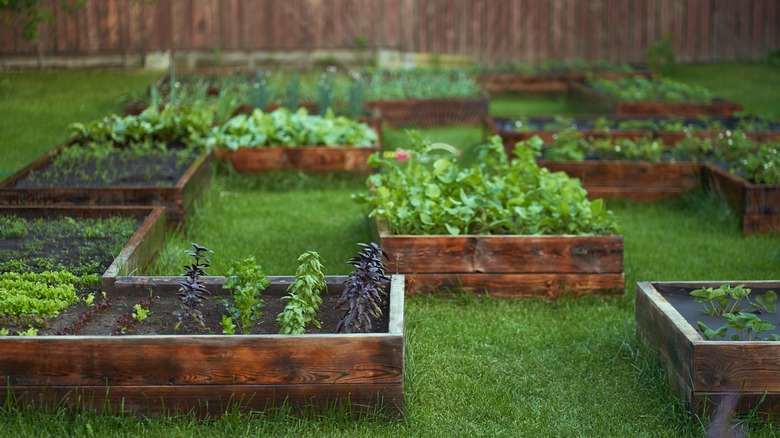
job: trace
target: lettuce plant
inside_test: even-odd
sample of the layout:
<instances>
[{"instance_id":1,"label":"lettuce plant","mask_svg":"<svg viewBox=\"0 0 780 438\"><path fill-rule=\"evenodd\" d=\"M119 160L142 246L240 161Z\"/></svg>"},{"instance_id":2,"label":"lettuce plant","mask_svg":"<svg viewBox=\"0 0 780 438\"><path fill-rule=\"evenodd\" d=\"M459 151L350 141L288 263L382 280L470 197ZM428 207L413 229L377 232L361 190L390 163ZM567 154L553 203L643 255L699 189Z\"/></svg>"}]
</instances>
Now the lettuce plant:
<instances>
[{"instance_id":1,"label":"lettuce plant","mask_svg":"<svg viewBox=\"0 0 780 438\"><path fill-rule=\"evenodd\" d=\"M210 259L205 254L214 252L207 248L192 242L193 250L185 250L187 254L192 256L195 260L192 265L185 266L184 280L178 283L180 287L178 295L181 302L181 309L178 316L178 321L173 329L178 329L183 322L188 319L195 321L201 326L205 326L203 319L202 313L199 307L203 300L207 299L204 294L209 293L200 277L207 275L204 269L210 266Z\"/></svg>"},{"instance_id":2,"label":"lettuce plant","mask_svg":"<svg viewBox=\"0 0 780 438\"><path fill-rule=\"evenodd\" d=\"M388 259L387 254L374 242L370 244L359 243L363 249L354 257L347 262L355 268L344 284L345 288L336 307L348 305L348 309L336 327L336 332L356 333L369 331L372 327L372 319L379 318L382 314L381 305L386 292L382 284L389 280L382 258Z\"/></svg>"}]
</instances>

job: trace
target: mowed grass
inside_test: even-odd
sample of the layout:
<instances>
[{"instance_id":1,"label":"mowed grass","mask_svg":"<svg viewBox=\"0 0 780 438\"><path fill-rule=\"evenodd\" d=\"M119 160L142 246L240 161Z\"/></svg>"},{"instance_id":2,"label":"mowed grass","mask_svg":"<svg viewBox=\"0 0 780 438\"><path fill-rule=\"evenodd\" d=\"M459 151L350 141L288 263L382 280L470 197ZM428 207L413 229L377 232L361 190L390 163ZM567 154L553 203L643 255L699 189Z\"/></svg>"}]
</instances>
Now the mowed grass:
<instances>
[{"instance_id":1,"label":"mowed grass","mask_svg":"<svg viewBox=\"0 0 780 438\"><path fill-rule=\"evenodd\" d=\"M623 298L607 299L588 297L550 302L542 299L500 300L477 294L459 293L408 298L406 302L405 418L395 421L371 418L349 419L341 412L305 416L287 409L244 415L231 413L220 419L200 420L191 417L148 419L10 406L0 407L0 436L201 436L228 437L252 435L393 437L398 436L704 436L708 419L689 419L680 403L669 394L664 375L653 353L640 349L635 334L634 307L635 282L651 280L720 280L777 279L780 272L780 235L742 236L737 219L721 202L699 191L682 200L651 203L609 202L624 230L626 291ZM366 188L362 180L343 176L312 177L289 172L258 177L237 175L220 168L197 210L180 234L173 234L157 269L168 274L179 274L186 257L182 252L192 240L215 250L212 275L223 270L227 260L254 255L270 274L291 274L296 266L295 257L305 249L315 249L324 256L328 273L346 273L350 267L343 264L355 251L356 243L370 238L365 207L352 203L350 194ZM433 139L467 149L484 136L478 128L448 127L423 131ZM506 115L522 115L524 111L539 111L550 102L505 101ZM740 425L753 436L776 436L780 431L766 423L750 421ZM385 145L404 142L404 130L387 131ZM759 86L742 98L743 103L762 91ZM750 65L733 67L738 70L753 71Z\"/></svg>"},{"instance_id":2,"label":"mowed grass","mask_svg":"<svg viewBox=\"0 0 780 438\"><path fill-rule=\"evenodd\" d=\"M24 72L0 72L0 131L2 135L3 155L0 161L0 179L23 167L45 152L50 150L68 137L67 126L75 122L86 122L115 113L121 113L122 107L132 96L143 91L161 74L150 72L104 71L52 71L32 73Z\"/></svg>"}]
</instances>

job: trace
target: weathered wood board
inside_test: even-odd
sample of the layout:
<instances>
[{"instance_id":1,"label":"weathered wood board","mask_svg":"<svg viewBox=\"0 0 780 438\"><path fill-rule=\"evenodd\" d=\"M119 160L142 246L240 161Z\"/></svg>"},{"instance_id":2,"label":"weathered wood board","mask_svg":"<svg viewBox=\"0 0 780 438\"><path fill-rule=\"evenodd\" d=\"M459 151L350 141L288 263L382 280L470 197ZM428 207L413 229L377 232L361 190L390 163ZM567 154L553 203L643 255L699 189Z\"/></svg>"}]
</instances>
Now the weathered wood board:
<instances>
[{"instance_id":1,"label":"weathered wood board","mask_svg":"<svg viewBox=\"0 0 780 438\"><path fill-rule=\"evenodd\" d=\"M115 280L119 276L135 274L139 271L143 271L154 259L164 244L166 228L164 207L124 207L120 206L112 207L90 206L0 206L0 215L14 215L27 218L62 216L67 216L75 218L102 218L114 216L135 217L140 219L141 223L129 241L122 249L108 268L101 276L101 288L108 293L113 290Z\"/></svg>"},{"instance_id":2,"label":"weathered wood board","mask_svg":"<svg viewBox=\"0 0 780 438\"><path fill-rule=\"evenodd\" d=\"M390 416L403 415L404 322L403 318L404 276L393 275L389 285L389 332L365 334L97 336L0 337L0 380L7 388L0 400L12 395L22 402L51 405L77 405L81 408L121 410L142 415L155 415L190 412L200 416L219 415L234 407L261 410L289 403L296 408L325 409L344 404L359 412L373 413L379 411ZM135 291L142 297L151 288L157 293L175 293L178 277L118 277L115 287ZM285 290L293 279L289 277L272 277L268 291ZM224 277L206 277L208 288L218 290L225 281ZM328 287L335 290L341 286L346 277L327 277Z\"/></svg>"},{"instance_id":3,"label":"weathered wood board","mask_svg":"<svg viewBox=\"0 0 780 438\"><path fill-rule=\"evenodd\" d=\"M46 188L16 188L17 183L31 172L47 165L69 143L65 143L45 154L0 184L0 205L53 205L78 206L165 206L168 220L173 224L184 222L185 214L193 209L195 202L211 181L212 173L212 160L211 153L203 154L195 160L173 186L155 187L127 186Z\"/></svg>"},{"instance_id":4,"label":"weathered wood board","mask_svg":"<svg viewBox=\"0 0 780 438\"><path fill-rule=\"evenodd\" d=\"M444 289L464 289L487 292L492 295L504 297L539 296L553 298L565 295L581 295L586 294L619 295L623 294L623 236L488 236L392 235L385 220L372 218L372 232L390 259L388 266L390 271L405 274L407 279L407 292L415 293Z\"/></svg>"},{"instance_id":5,"label":"weathered wood board","mask_svg":"<svg viewBox=\"0 0 780 438\"><path fill-rule=\"evenodd\" d=\"M754 184L725 170L717 165L709 164L704 167L705 179L710 190L726 198L733 209L742 215L743 234L747 235L755 233L768 232L780 233L780 185L764 185Z\"/></svg>"},{"instance_id":6,"label":"weathered wood board","mask_svg":"<svg viewBox=\"0 0 780 438\"><path fill-rule=\"evenodd\" d=\"M724 282L641 282L637 284L636 307L637 334L647 350L660 356L673 392L692 414L712 413L722 404L737 397L735 408L738 413L748 413L762 399L757 411L777 420L780 409L780 343L768 341L710 341L703 338L699 333L666 298L669 294L660 292L658 288L670 287L688 291L701 287L718 286ZM774 288L780 291L780 281L727 282L744 285L751 288Z\"/></svg>"}]
</instances>

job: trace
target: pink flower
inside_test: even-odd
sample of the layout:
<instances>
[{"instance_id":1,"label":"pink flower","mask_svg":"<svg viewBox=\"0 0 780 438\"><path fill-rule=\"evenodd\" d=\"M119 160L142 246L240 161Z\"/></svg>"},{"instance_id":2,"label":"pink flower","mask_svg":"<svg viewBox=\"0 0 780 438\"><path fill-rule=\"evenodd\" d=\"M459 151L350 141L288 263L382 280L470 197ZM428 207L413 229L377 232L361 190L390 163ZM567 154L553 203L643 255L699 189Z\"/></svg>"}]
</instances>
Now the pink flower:
<instances>
[{"instance_id":1,"label":"pink flower","mask_svg":"<svg viewBox=\"0 0 780 438\"><path fill-rule=\"evenodd\" d=\"M411 155L409 150L398 149L395 153L395 157L396 161L400 162L404 162L409 160Z\"/></svg>"}]
</instances>

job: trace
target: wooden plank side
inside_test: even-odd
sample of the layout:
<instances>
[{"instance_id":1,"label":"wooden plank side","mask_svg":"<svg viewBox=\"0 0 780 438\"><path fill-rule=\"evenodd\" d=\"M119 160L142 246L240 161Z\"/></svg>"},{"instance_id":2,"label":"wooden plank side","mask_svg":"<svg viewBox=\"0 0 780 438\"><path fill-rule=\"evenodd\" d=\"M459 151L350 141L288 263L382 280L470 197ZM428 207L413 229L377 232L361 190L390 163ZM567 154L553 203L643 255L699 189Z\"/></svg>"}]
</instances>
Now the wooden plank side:
<instances>
[{"instance_id":1,"label":"wooden plank side","mask_svg":"<svg viewBox=\"0 0 780 438\"><path fill-rule=\"evenodd\" d=\"M780 393L780 346L775 342L702 342L694 347L694 391L699 392L763 392Z\"/></svg>"},{"instance_id":2,"label":"wooden plank side","mask_svg":"<svg viewBox=\"0 0 780 438\"><path fill-rule=\"evenodd\" d=\"M473 255L473 272L484 273L558 273L562 274L573 273L623 273L623 241L621 236L590 236L586 237L572 236L475 236L476 242Z\"/></svg>"},{"instance_id":3,"label":"wooden plank side","mask_svg":"<svg viewBox=\"0 0 780 438\"><path fill-rule=\"evenodd\" d=\"M464 254L473 254L476 243L475 239L470 237L431 236L424 239L414 236L395 236L381 235L380 244L389 257L388 270L395 273L444 272L473 272L474 268L472 257L464 257Z\"/></svg>"},{"instance_id":4,"label":"wooden plank side","mask_svg":"<svg viewBox=\"0 0 780 438\"><path fill-rule=\"evenodd\" d=\"M584 186L626 188L630 187L647 188L670 188L691 189L696 187L700 180L701 168L699 164L682 162L674 163L631 162L615 161L558 161L540 160L539 165L555 172L563 171L570 176L581 180Z\"/></svg>"},{"instance_id":5,"label":"wooden plank side","mask_svg":"<svg viewBox=\"0 0 780 438\"><path fill-rule=\"evenodd\" d=\"M564 297L576 297L586 295L597 295L609 297L621 296L624 292L624 274L496 274L416 273L406 275L406 293L411 295L431 292L442 293L464 290L483 293L496 298L539 298L556 299Z\"/></svg>"},{"instance_id":6,"label":"wooden plank side","mask_svg":"<svg viewBox=\"0 0 780 438\"><path fill-rule=\"evenodd\" d=\"M336 384L320 385L206 385L122 386L107 387L103 386L15 386L10 389L18 401L38 405L59 406L66 405L94 410L102 414L114 414L129 413L152 416L184 414L191 413L200 417L217 417L233 409L261 411L287 404L297 409L307 408L328 409L345 407L355 412L376 413L392 417L402 415L404 407L403 383L389 383L375 384L360 383L347 385ZM0 396L0 401L6 400L7 392Z\"/></svg>"},{"instance_id":7,"label":"wooden plank side","mask_svg":"<svg viewBox=\"0 0 780 438\"><path fill-rule=\"evenodd\" d=\"M286 336L271 335L221 336L40 337L31 339L8 338L0 340L0 374L4 385L65 385L128 386L161 385L233 385L238 384L299 385L382 383L399 383L403 381L403 338L395 335L377 334L373 335L320 335Z\"/></svg>"},{"instance_id":8,"label":"wooden plank side","mask_svg":"<svg viewBox=\"0 0 780 438\"><path fill-rule=\"evenodd\" d=\"M635 317L637 324L637 334L644 347L652 353L656 352L660 356L666 371L667 378L673 391L688 407L692 406L694 397L693 392L693 340L701 337L687 323L676 325L684 318L663 297L649 282L639 282L636 291Z\"/></svg>"}]
</instances>

